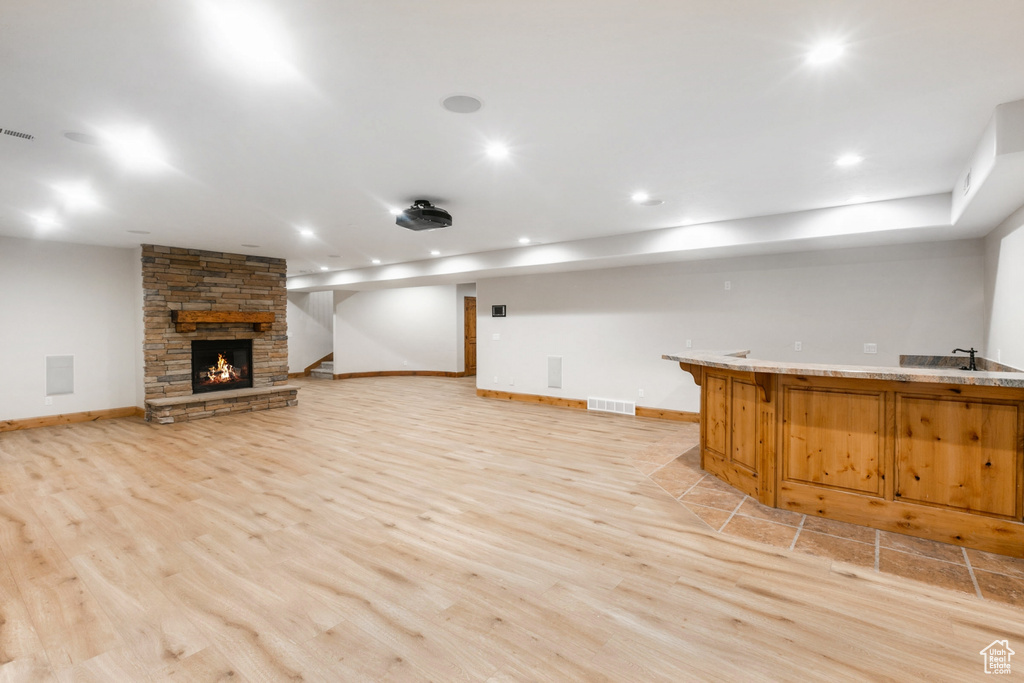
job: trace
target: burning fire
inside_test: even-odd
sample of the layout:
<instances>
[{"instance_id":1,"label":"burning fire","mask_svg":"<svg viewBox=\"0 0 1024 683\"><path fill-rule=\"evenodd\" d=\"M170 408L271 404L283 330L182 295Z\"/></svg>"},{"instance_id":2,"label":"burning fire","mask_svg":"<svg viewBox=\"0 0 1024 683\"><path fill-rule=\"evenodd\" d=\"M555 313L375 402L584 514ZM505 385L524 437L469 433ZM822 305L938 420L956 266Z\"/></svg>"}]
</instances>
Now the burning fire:
<instances>
[{"instance_id":1,"label":"burning fire","mask_svg":"<svg viewBox=\"0 0 1024 683\"><path fill-rule=\"evenodd\" d=\"M223 354L218 354L218 360L216 366L212 366L207 370L205 383L223 383L239 381L241 378L241 373L233 366L227 362Z\"/></svg>"}]
</instances>

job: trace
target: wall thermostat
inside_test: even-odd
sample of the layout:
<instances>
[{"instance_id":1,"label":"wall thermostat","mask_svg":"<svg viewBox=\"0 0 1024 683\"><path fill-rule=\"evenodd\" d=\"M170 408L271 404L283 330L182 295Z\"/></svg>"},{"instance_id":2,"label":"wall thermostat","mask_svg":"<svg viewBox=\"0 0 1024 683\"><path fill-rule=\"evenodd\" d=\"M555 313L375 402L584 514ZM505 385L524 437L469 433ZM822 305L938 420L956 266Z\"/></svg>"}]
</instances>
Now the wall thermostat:
<instances>
[{"instance_id":1,"label":"wall thermostat","mask_svg":"<svg viewBox=\"0 0 1024 683\"><path fill-rule=\"evenodd\" d=\"M492 317L506 317L506 305L492 305Z\"/></svg>"}]
</instances>

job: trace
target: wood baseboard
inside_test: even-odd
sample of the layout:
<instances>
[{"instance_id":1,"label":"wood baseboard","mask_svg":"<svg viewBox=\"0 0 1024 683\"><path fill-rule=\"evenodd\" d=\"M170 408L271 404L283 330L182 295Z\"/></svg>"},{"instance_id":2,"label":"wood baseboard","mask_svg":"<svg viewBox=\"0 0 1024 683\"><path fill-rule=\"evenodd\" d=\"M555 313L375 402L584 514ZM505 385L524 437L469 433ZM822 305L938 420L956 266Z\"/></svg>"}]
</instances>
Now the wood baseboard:
<instances>
[{"instance_id":1,"label":"wood baseboard","mask_svg":"<svg viewBox=\"0 0 1024 683\"><path fill-rule=\"evenodd\" d=\"M636 416L643 417L669 420L692 423L700 423L700 414L695 412L677 411L638 406L636 408Z\"/></svg>"},{"instance_id":2,"label":"wood baseboard","mask_svg":"<svg viewBox=\"0 0 1024 683\"><path fill-rule=\"evenodd\" d=\"M541 404L578 409L587 409L587 401L583 399L574 399L482 389L478 388L476 394L481 397ZM637 406L636 411L636 416L685 422L699 423L700 418L699 413L695 413L643 407Z\"/></svg>"},{"instance_id":3,"label":"wood baseboard","mask_svg":"<svg viewBox=\"0 0 1024 683\"><path fill-rule=\"evenodd\" d=\"M307 376L305 372L298 372L296 373L288 373L288 379L293 379L302 377Z\"/></svg>"},{"instance_id":4,"label":"wood baseboard","mask_svg":"<svg viewBox=\"0 0 1024 683\"><path fill-rule=\"evenodd\" d=\"M0 421L0 432L13 431L68 424L135 416L145 418L145 410L136 406L129 407L46 416L14 420Z\"/></svg>"},{"instance_id":5,"label":"wood baseboard","mask_svg":"<svg viewBox=\"0 0 1024 683\"><path fill-rule=\"evenodd\" d=\"M478 388L476 394L481 397L557 406L578 409L586 409L587 403L585 400L564 398L540 395L527 394L483 389Z\"/></svg>"},{"instance_id":6,"label":"wood baseboard","mask_svg":"<svg viewBox=\"0 0 1024 683\"><path fill-rule=\"evenodd\" d=\"M374 377L411 376L429 376L438 377L459 378L467 376L465 372L427 371L378 371L374 372L342 373L333 375L334 380Z\"/></svg>"}]
</instances>

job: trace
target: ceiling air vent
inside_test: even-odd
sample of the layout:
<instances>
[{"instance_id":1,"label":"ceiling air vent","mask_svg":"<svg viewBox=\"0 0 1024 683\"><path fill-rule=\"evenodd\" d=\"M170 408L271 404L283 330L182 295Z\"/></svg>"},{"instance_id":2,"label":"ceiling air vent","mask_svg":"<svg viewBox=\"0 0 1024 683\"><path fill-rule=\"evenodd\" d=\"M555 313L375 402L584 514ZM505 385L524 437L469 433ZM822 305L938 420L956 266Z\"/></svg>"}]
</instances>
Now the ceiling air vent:
<instances>
[{"instance_id":1,"label":"ceiling air vent","mask_svg":"<svg viewBox=\"0 0 1024 683\"><path fill-rule=\"evenodd\" d=\"M8 135L28 140L33 140L34 136L33 135L8 129L0 129L4 135Z\"/></svg>"}]
</instances>

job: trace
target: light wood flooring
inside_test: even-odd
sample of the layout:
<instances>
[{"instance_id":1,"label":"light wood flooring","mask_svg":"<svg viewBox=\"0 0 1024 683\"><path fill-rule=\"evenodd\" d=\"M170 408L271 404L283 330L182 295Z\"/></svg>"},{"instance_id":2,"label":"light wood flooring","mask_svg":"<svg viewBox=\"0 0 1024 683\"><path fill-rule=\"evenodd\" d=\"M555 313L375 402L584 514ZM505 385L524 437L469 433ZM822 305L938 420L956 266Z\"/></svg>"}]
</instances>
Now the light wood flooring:
<instances>
[{"instance_id":1,"label":"light wood flooring","mask_svg":"<svg viewBox=\"0 0 1024 683\"><path fill-rule=\"evenodd\" d=\"M329 381L301 380L300 407L162 426L132 418L0 434L0 680L57 681L434 681L935 680L983 680L981 649L999 638L1024 647L1024 610L846 563L718 533L633 465L638 454L677 449L688 425L476 398L474 380L412 377Z\"/></svg>"}]
</instances>

